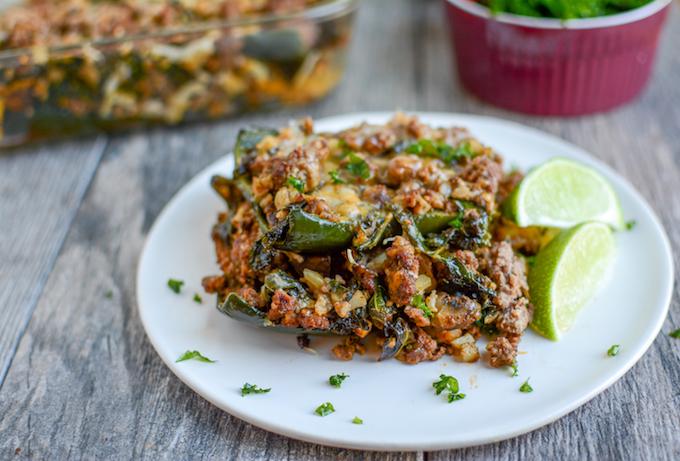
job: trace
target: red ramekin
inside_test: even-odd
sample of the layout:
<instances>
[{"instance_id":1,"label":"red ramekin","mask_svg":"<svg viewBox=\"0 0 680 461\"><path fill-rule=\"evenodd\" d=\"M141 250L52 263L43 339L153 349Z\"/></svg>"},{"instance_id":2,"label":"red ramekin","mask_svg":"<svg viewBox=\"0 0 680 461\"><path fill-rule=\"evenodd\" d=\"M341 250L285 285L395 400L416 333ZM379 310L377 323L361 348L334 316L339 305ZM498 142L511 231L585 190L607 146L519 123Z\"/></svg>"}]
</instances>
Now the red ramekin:
<instances>
[{"instance_id":1,"label":"red ramekin","mask_svg":"<svg viewBox=\"0 0 680 461\"><path fill-rule=\"evenodd\" d=\"M655 0L643 7L623 13L604 17L563 21L558 19L524 17L511 14L492 15L487 8L471 0L444 0L460 78L464 87L481 99L503 108L530 114L572 116L605 111L629 101L639 94L650 78L660 34L672 0Z\"/></svg>"}]
</instances>

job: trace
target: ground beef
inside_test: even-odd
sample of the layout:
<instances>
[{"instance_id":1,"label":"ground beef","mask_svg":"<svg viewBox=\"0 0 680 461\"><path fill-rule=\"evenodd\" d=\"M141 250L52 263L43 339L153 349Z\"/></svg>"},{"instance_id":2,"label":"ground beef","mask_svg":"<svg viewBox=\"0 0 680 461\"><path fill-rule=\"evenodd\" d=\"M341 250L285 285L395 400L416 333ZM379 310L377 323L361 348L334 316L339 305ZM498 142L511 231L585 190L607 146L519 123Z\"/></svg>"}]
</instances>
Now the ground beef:
<instances>
[{"instance_id":1,"label":"ground beef","mask_svg":"<svg viewBox=\"0 0 680 461\"><path fill-rule=\"evenodd\" d=\"M415 328L415 342L410 344L399 354L398 358L404 362L410 364L416 364L423 361L429 360L431 361L436 360L445 354L445 349L439 346L435 340L421 328Z\"/></svg>"},{"instance_id":2,"label":"ground beef","mask_svg":"<svg viewBox=\"0 0 680 461\"><path fill-rule=\"evenodd\" d=\"M498 203L502 203L511 193L516 187L520 183L524 176L520 171L515 170L506 175L504 175L499 185L497 195L497 199Z\"/></svg>"},{"instance_id":3,"label":"ground beef","mask_svg":"<svg viewBox=\"0 0 680 461\"><path fill-rule=\"evenodd\" d=\"M261 308L264 306L264 302L261 297L259 293L254 288L247 286L238 289L235 293L239 296L250 305L256 307Z\"/></svg>"},{"instance_id":4,"label":"ground beef","mask_svg":"<svg viewBox=\"0 0 680 461\"><path fill-rule=\"evenodd\" d=\"M299 325L305 329L316 329L325 330L329 329L330 325L329 319L327 317L316 314L313 310L307 309L303 309L298 316Z\"/></svg>"},{"instance_id":5,"label":"ground beef","mask_svg":"<svg viewBox=\"0 0 680 461\"><path fill-rule=\"evenodd\" d=\"M416 326L421 327L427 327L431 325L431 321L430 320L422 309L416 307L408 306L404 309L404 313L414 322Z\"/></svg>"},{"instance_id":6,"label":"ground beef","mask_svg":"<svg viewBox=\"0 0 680 461\"><path fill-rule=\"evenodd\" d=\"M532 320L533 309L528 299L528 285L525 272L525 262L515 255L510 244L506 242L495 242L490 248L486 248L480 252L480 268L496 285L496 297L492 300L499 313L493 323L501 335L490 343L487 349L489 353L489 363L493 366L499 366L511 364L515 359L520 336Z\"/></svg>"},{"instance_id":7,"label":"ground beef","mask_svg":"<svg viewBox=\"0 0 680 461\"><path fill-rule=\"evenodd\" d=\"M490 366L495 367L507 366L512 365L515 361L517 353L517 345L519 341L519 336L511 336L507 337L503 336L498 336L488 343L486 348L488 355L488 359Z\"/></svg>"},{"instance_id":8,"label":"ground beef","mask_svg":"<svg viewBox=\"0 0 680 461\"><path fill-rule=\"evenodd\" d=\"M350 267L351 272L354 274L355 278L359 283L363 289L370 293L374 292L376 288L378 280L378 274L374 271L363 265L359 264L351 264Z\"/></svg>"},{"instance_id":9,"label":"ground beef","mask_svg":"<svg viewBox=\"0 0 680 461\"><path fill-rule=\"evenodd\" d=\"M304 190L310 190L316 187L319 183L322 173L321 165L323 161L329 154L328 142L323 139L318 139L302 147L297 147L287 154L282 152L272 156L268 154L259 154L249 167L253 175L252 190L258 200L269 194L274 195L282 186L286 185L289 178L294 177L304 183Z\"/></svg>"},{"instance_id":10,"label":"ground beef","mask_svg":"<svg viewBox=\"0 0 680 461\"><path fill-rule=\"evenodd\" d=\"M437 306L439 310L436 315L434 322L437 327L448 330L455 329L465 330L481 318L481 307L479 303L464 295L451 295L444 293L437 293Z\"/></svg>"},{"instance_id":11,"label":"ground beef","mask_svg":"<svg viewBox=\"0 0 680 461\"><path fill-rule=\"evenodd\" d=\"M224 236L215 230L212 237L216 247L217 261L225 275L225 279L231 287L237 287L245 285L251 285L255 277L254 272L249 264L250 252L254 243L260 237L260 230L251 207L244 203L239 207L232 220L232 229L229 243L225 241Z\"/></svg>"},{"instance_id":12,"label":"ground beef","mask_svg":"<svg viewBox=\"0 0 680 461\"><path fill-rule=\"evenodd\" d=\"M226 279L222 274L218 276L207 276L202 279L202 285L204 290L208 293L218 293L227 286Z\"/></svg>"},{"instance_id":13,"label":"ground beef","mask_svg":"<svg viewBox=\"0 0 680 461\"><path fill-rule=\"evenodd\" d=\"M295 313L296 305L297 304L295 298L284 291L279 289L274 292L272 297L270 309L267 314L267 318L272 322L276 322L286 317L287 314Z\"/></svg>"},{"instance_id":14,"label":"ground beef","mask_svg":"<svg viewBox=\"0 0 680 461\"><path fill-rule=\"evenodd\" d=\"M473 252L469 250L456 250L453 255L466 266L469 270L477 271L479 264L477 258Z\"/></svg>"},{"instance_id":15,"label":"ground beef","mask_svg":"<svg viewBox=\"0 0 680 461\"><path fill-rule=\"evenodd\" d=\"M391 196L389 195L387 187L384 185L380 184L373 186L368 186L364 188L361 194L361 199L374 204L381 205L388 204L391 200Z\"/></svg>"},{"instance_id":16,"label":"ground beef","mask_svg":"<svg viewBox=\"0 0 680 461\"><path fill-rule=\"evenodd\" d=\"M409 241L399 235L394 240L391 246L387 251L387 262L385 268L385 274L387 282L389 297L396 304L402 306L409 304L417 291L416 286L416 281L419 271L419 263L416 251Z\"/></svg>"},{"instance_id":17,"label":"ground beef","mask_svg":"<svg viewBox=\"0 0 680 461\"><path fill-rule=\"evenodd\" d=\"M390 184L397 185L415 179L419 170L423 166L423 162L421 158L415 155L397 155L388 162L387 177Z\"/></svg>"},{"instance_id":18,"label":"ground beef","mask_svg":"<svg viewBox=\"0 0 680 461\"><path fill-rule=\"evenodd\" d=\"M497 296L493 300L494 304L502 310L509 308L516 299L528 295L528 285L525 272L525 262L514 254L511 245L507 242L494 242L491 247L483 249L480 253L481 261L481 271L491 279L495 283Z\"/></svg>"},{"instance_id":19,"label":"ground beef","mask_svg":"<svg viewBox=\"0 0 680 461\"><path fill-rule=\"evenodd\" d=\"M471 200L484 208L490 213L495 209L496 203L496 196L503 173L501 161L487 156L477 156L472 159L457 178L457 187L462 187L468 190L468 196L460 198Z\"/></svg>"}]
</instances>

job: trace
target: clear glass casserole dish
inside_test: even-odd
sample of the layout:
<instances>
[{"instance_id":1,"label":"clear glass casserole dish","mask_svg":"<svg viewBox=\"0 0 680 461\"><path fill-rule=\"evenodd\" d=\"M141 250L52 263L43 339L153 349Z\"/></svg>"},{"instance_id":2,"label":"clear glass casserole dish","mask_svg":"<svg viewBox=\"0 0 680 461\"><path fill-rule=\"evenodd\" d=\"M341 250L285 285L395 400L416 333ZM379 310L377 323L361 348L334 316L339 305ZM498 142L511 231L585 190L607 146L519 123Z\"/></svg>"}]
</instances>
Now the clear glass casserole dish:
<instances>
[{"instance_id":1,"label":"clear glass casserole dish","mask_svg":"<svg viewBox=\"0 0 680 461\"><path fill-rule=\"evenodd\" d=\"M31 141L94 132L213 119L259 109L269 109L312 102L326 95L339 82L344 70L346 54L358 0L324 0L293 13L256 15L216 21L198 21L178 27L166 27L118 37L89 40L67 45L36 44L19 48L0 48L0 147L24 144ZM0 30L0 45L7 40L7 32Z\"/></svg>"}]
</instances>

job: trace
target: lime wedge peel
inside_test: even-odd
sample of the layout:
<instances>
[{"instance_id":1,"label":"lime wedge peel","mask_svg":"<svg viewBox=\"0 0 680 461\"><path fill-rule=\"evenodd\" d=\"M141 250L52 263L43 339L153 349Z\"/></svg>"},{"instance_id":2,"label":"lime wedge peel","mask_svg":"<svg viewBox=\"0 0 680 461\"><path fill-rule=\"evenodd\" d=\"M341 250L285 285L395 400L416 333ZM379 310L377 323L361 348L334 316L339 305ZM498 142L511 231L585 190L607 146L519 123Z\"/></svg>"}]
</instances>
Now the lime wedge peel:
<instances>
[{"instance_id":1,"label":"lime wedge peel","mask_svg":"<svg viewBox=\"0 0 680 461\"><path fill-rule=\"evenodd\" d=\"M568 159L555 158L530 171L511 195L506 205L506 211L520 227L534 226L568 228L586 221L598 221L606 223L618 230L624 229L625 225L623 215L617 194L607 180L592 168Z\"/></svg>"},{"instance_id":2,"label":"lime wedge peel","mask_svg":"<svg viewBox=\"0 0 680 461\"><path fill-rule=\"evenodd\" d=\"M587 222L563 231L548 244L537 256L528 278L532 302L535 308L532 328L540 334L552 340L559 340L563 333L571 327L582 307L591 300L604 280L615 255L615 244L612 230L608 225L600 222Z\"/></svg>"}]
</instances>

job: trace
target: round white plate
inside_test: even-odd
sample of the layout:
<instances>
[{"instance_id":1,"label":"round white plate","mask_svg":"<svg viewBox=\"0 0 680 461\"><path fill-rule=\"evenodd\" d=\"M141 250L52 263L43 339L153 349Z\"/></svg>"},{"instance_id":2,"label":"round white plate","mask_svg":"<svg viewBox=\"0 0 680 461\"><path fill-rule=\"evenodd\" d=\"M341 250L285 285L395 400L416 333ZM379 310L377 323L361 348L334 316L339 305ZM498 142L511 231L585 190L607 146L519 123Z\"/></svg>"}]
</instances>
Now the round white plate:
<instances>
[{"instance_id":1,"label":"round white plate","mask_svg":"<svg viewBox=\"0 0 680 461\"><path fill-rule=\"evenodd\" d=\"M137 294L141 319L151 342L164 362L181 380L213 404L242 419L267 430L316 443L352 448L382 450L434 450L482 444L517 436L554 421L584 403L619 379L646 351L658 333L669 307L673 271L669 241L658 219L638 193L619 175L575 146L531 128L493 118L450 114L420 114L424 122L442 126L467 126L483 143L490 145L505 157L507 166L515 165L525 170L558 155L591 164L611 181L620 196L626 218L638 221L633 231L617 234L618 255L608 283L580 315L573 328L560 342L550 342L528 330L521 343L519 361L520 377L512 378L506 369L491 369L483 363L461 364L446 356L438 361L409 366L394 360L379 362L365 355L347 363L332 359L329 349L335 340L312 338L312 347L318 350L318 356L300 350L293 335L251 328L217 312L214 298L201 293L201 277L219 273L209 232L223 205L209 185L212 174L231 174L232 157L219 160L190 181L166 206L151 230L139 264ZM442 372L457 377L467 398L450 404L433 392L432 384ZM317 130L338 130L362 121L385 122L391 114L371 113L329 118L316 123ZM185 350L197 350L218 362L211 364L196 361L174 362ZM245 382L273 388L269 394L241 396L239 390ZM328 376L341 372L350 375L339 390L328 385ZM337 411L324 418L313 413L320 403L330 401ZM166 287L169 277L186 281L180 296ZM519 386L529 377L534 393L519 393ZM609 358L606 353L612 344L621 344L619 356ZM204 297L202 306L191 300L196 291ZM355 415L363 419L364 425L351 424Z\"/></svg>"}]
</instances>

